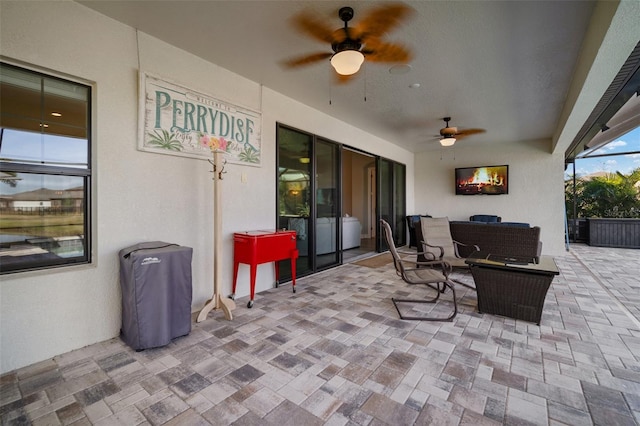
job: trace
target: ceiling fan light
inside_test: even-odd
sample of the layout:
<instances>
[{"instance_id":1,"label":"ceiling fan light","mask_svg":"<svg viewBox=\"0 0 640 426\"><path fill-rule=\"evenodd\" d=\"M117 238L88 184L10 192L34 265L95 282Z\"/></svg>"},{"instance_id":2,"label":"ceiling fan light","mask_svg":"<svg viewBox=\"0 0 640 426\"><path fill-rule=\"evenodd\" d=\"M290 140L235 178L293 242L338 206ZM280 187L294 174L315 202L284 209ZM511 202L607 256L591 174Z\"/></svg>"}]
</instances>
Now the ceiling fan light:
<instances>
[{"instance_id":1,"label":"ceiling fan light","mask_svg":"<svg viewBox=\"0 0 640 426\"><path fill-rule=\"evenodd\" d=\"M445 147L452 146L456 142L456 138L452 137L445 137L441 139L440 140L440 144Z\"/></svg>"},{"instance_id":2,"label":"ceiling fan light","mask_svg":"<svg viewBox=\"0 0 640 426\"><path fill-rule=\"evenodd\" d=\"M364 55L360 52L356 50L344 50L333 55L331 59L331 63L337 73L341 75L352 75L358 72L364 60Z\"/></svg>"}]
</instances>

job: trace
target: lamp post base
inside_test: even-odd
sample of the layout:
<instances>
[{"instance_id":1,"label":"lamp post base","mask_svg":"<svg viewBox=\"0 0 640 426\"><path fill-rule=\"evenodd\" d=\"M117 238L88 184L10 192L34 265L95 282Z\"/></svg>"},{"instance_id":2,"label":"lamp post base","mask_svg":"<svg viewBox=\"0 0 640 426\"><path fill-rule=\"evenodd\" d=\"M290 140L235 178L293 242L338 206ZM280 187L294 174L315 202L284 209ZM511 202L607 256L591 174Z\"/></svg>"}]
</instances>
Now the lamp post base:
<instances>
[{"instance_id":1,"label":"lamp post base","mask_svg":"<svg viewBox=\"0 0 640 426\"><path fill-rule=\"evenodd\" d=\"M205 305L201 310L198 315L196 321L198 323L204 321L207 317L209 313L214 309L222 309L227 320L233 320L232 310L236 307L234 300L223 298L218 294L214 294L212 299L208 300Z\"/></svg>"}]
</instances>

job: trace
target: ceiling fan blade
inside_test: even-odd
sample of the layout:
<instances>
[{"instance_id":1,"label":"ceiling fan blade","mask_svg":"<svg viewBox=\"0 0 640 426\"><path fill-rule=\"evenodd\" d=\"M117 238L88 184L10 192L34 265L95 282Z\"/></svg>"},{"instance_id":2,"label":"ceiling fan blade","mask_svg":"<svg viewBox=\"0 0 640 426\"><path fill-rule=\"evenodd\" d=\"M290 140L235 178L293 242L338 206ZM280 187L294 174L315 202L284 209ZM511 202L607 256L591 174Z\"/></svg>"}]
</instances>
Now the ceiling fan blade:
<instances>
[{"instance_id":1,"label":"ceiling fan blade","mask_svg":"<svg viewBox=\"0 0 640 426\"><path fill-rule=\"evenodd\" d=\"M408 18L415 10L401 3L393 3L380 6L370 11L355 27L355 36L366 42L370 38L377 38L382 36L396 27L404 20Z\"/></svg>"},{"instance_id":2,"label":"ceiling fan blade","mask_svg":"<svg viewBox=\"0 0 640 426\"><path fill-rule=\"evenodd\" d=\"M344 41L346 36L343 31L338 31L328 26L321 20L307 12L300 13L292 18L292 22L295 28L301 32L321 42L331 43Z\"/></svg>"},{"instance_id":3,"label":"ceiling fan blade","mask_svg":"<svg viewBox=\"0 0 640 426\"><path fill-rule=\"evenodd\" d=\"M466 129L460 130L456 132L455 137L459 139L472 135L481 133L485 133L486 131L485 129L473 128L469 129Z\"/></svg>"},{"instance_id":4,"label":"ceiling fan blade","mask_svg":"<svg viewBox=\"0 0 640 426\"><path fill-rule=\"evenodd\" d=\"M321 52L294 58L289 59L282 62L283 66L289 68L294 68L311 64L330 58L334 54L327 52Z\"/></svg>"},{"instance_id":5,"label":"ceiling fan blade","mask_svg":"<svg viewBox=\"0 0 640 426\"><path fill-rule=\"evenodd\" d=\"M412 58L412 54L410 50L401 44L393 43L387 43L383 42L378 39L368 40L362 52L368 61L375 62L393 62L404 63L409 62Z\"/></svg>"}]
</instances>

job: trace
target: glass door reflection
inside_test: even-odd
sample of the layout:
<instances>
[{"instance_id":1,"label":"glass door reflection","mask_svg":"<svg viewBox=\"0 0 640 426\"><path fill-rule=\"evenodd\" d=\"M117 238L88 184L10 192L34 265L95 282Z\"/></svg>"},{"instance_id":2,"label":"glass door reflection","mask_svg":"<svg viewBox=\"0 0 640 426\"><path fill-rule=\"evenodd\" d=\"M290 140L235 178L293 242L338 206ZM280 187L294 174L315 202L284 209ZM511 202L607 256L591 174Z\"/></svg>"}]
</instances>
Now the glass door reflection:
<instances>
[{"instance_id":1,"label":"glass door reflection","mask_svg":"<svg viewBox=\"0 0 640 426\"><path fill-rule=\"evenodd\" d=\"M312 247L313 235L309 220L311 213L313 184L311 180L312 172L312 135L278 125L278 173L277 222L280 229L296 230L296 245L299 255L296 265L296 276L308 275L313 269L312 258ZM285 281L291 278L290 266L288 261L280 262L281 280Z\"/></svg>"},{"instance_id":2,"label":"glass door reflection","mask_svg":"<svg viewBox=\"0 0 640 426\"><path fill-rule=\"evenodd\" d=\"M340 260L340 238L341 232L340 223L341 213L339 177L340 165L339 161L340 155L339 145L324 140L318 139L315 146L316 172L316 193L315 204L316 218L315 222L316 250L316 268L319 269L338 264Z\"/></svg>"},{"instance_id":3,"label":"glass door reflection","mask_svg":"<svg viewBox=\"0 0 640 426\"><path fill-rule=\"evenodd\" d=\"M405 223L406 209L406 169L405 165L383 158L378 158L377 167L378 171L377 182L377 205L378 219L383 219L389 223L392 229L394 239L394 243L398 246L402 246L406 244L406 227ZM380 224L378 224L378 234L376 238L376 243L377 251L381 252L389 249L383 237Z\"/></svg>"}]
</instances>

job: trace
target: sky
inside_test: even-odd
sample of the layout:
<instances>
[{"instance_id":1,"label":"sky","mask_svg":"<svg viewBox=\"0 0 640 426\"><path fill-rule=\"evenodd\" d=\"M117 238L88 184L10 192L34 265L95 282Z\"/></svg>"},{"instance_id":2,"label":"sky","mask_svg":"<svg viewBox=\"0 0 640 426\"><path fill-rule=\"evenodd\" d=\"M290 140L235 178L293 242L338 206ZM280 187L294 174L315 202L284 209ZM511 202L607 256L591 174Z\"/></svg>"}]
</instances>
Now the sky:
<instances>
[{"instance_id":1,"label":"sky","mask_svg":"<svg viewBox=\"0 0 640 426\"><path fill-rule=\"evenodd\" d=\"M621 154L614 156L580 159L576 159L576 176L583 176L597 172L602 172L613 173L617 171L626 174L640 167L640 127L624 135L612 142L592 153L595 154ZM633 154L622 154L635 151L639 153ZM572 172L572 168L568 167L567 172Z\"/></svg>"}]
</instances>

